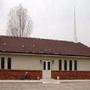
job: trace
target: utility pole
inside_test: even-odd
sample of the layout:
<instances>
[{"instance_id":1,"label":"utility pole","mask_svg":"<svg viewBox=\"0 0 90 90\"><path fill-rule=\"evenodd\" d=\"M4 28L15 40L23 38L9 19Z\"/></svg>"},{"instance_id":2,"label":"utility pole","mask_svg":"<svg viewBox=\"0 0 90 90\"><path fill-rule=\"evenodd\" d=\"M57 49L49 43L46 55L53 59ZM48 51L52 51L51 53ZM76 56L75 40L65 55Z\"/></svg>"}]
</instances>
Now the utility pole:
<instances>
[{"instance_id":1,"label":"utility pole","mask_svg":"<svg viewBox=\"0 0 90 90\"><path fill-rule=\"evenodd\" d=\"M74 8L74 24L73 22L74 26L74 34L73 38L75 43L79 42L78 41L77 37L77 33L76 20L76 15L75 6Z\"/></svg>"}]
</instances>

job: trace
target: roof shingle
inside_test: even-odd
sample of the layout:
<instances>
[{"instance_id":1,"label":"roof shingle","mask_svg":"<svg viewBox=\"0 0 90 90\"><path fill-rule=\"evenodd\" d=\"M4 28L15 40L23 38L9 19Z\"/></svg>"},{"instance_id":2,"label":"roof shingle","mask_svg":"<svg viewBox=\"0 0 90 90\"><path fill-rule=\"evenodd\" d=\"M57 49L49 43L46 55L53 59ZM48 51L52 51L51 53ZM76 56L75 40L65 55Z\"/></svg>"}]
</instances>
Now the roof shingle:
<instances>
[{"instance_id":1,"label":"roof shingle","mask_svg":"<svg viewBox=\"0 0 90 90\"><path fill-rule=\"evenodd\" d=\"M45 39L31 38L14 37L7 36L0 36L0 52L5 52L20 53L26 53L39 54L43 54L58 55L63 55L78 56L89 56L90 58L90 48L87 46L79 42L79 43L70 42L66 41L52 40Z\"/></svg>"}]
</instances>

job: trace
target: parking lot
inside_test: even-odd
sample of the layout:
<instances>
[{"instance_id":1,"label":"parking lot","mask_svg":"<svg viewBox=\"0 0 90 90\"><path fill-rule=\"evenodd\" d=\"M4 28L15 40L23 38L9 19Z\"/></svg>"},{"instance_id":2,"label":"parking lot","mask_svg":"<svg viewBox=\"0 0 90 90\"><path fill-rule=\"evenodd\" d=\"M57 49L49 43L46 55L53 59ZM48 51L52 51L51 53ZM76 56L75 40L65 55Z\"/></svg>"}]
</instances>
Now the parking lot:
<instances>
[{"instance_id":1,"label":"parking lot","mask_svg":"<svg viewBox=\"0 0 90 90\"><path fill-rule=\"evenodd\" d=\"M0 90L90 90L90 81L86 81L88 82L67 82L53 83L48 83L34 82L0 82Z\"/></svg>"}]
</instances>

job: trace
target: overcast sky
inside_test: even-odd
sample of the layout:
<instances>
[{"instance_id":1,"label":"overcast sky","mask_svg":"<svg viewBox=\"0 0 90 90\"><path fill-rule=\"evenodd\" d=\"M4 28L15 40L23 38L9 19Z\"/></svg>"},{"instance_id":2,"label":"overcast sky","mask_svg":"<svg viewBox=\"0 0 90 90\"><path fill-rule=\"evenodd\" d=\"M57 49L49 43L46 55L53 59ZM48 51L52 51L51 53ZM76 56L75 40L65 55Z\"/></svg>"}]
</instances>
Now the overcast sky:
<instances>
[{"instance_id":1,"label":"overcast sky","mask_svg":"<svg viewBox=\"0 0 90 90\"><path fill-rule=\"evenodd\" d=\"M74 6L76 10L76 17L77 31L78 41L83 43L89 46L90 47L90 14L90 0L0 0L0 34L5 36L7 27L8 16L10 9L17 6L21 3L23 7L27 9L28 10L28 14L31 18L33 23L33 29L31 35L31 37L43 38L52 39L64 40L73 41L73 37L74 27L73 22L74 24Z\"/></svg>"}]
</instances>

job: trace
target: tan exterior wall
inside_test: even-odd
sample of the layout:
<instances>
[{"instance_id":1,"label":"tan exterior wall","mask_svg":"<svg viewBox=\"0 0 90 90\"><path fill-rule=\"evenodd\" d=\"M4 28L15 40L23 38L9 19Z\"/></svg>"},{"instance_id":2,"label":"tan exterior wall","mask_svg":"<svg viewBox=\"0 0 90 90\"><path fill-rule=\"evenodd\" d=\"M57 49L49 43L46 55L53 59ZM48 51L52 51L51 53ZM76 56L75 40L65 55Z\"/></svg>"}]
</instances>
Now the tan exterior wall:
<instances>
[{"instance_id":1,"label":"tan exterior wall","mask_svg":"<svg viewBox=\"0 0 90 90\"><path fill-rule=\"evenodd\" d=\"M8 57L11 57L12 61L11 63L12 63L12 66L11 67L12 67L12 70L18 70L19 69L19 70L42 70L42 66L40 62L40 60L41 58L40 57L36 57L36 56L28 56L28 55L0 55L0 57L5 57L5 69L7 69L7 59ZM1 63L1 62L0 62ZM0 64L1 65L1 64Z\"/></svg>"},{"instance_id":2,"label":"tan exterior wall","mask_svg":"<svg viewBox=\"0 0 90 90\"><path fill-rule=\"evenodd\" d=\"M17 55L19 54L15 55L14 54L10 55L0 55L0 57L5 57L5 60L7 60L7 57L11 57L12 59L12 70L42 70L42 60L51 60L52 64L52 70L59 70L59 65L58 61L61 60L62 60L62 70L64 70L64 60L67 60L68 62L67 67L68 65L68 71L69 69L69 60L72 60L74 63L74 60L77 60L77 70L80 71L90 71L90 59L82 59L78 58L74 57L76 58L72 57L66 57L62 56L64 57L58 56L46 56L42 55L44 56L40 55ZM6 65L6 70L7 68L7 63ZM6 61L5 61L6 63L8 62ZM73 69L74 71L74 66Z\"/></svg>"},{"instance_id":3,"label":"tan exterior wall","mask_svg":"<svg viewBox=\"0 0 90 90\"><path fill-rule=\"evenodd\" d=\"M79 71L90 71L90 60L86 60L88 59L84 60L86 59L82 60L78 60L78 65L77 63L78 67L77 65Z\"/></svg>"},{"instance_id":4,"label":"tan exterior wall","mask_svg":"<svg viewBox=\"0 0 90 90\"><path fill-rule=\"evenodd\" d=\"M24 70L41 70L42 69L40 61L40 57L37 57L33 56L35 57L29 56L13 56L12 59L12 69L14 69L19 70L17 69Z\"/></svg>"},{"instance_id":5,"label":"tan exterior wall","mask_svg":"<svg viewBox=\"0 0 90 90\"><path fill-rule=\"evenodd\" d=\"M52 70L58 70L58 64L59 66L58 62L58 58L53 58L54 62L53 64L52 62Z\"/></svg>"}]
</instances>

